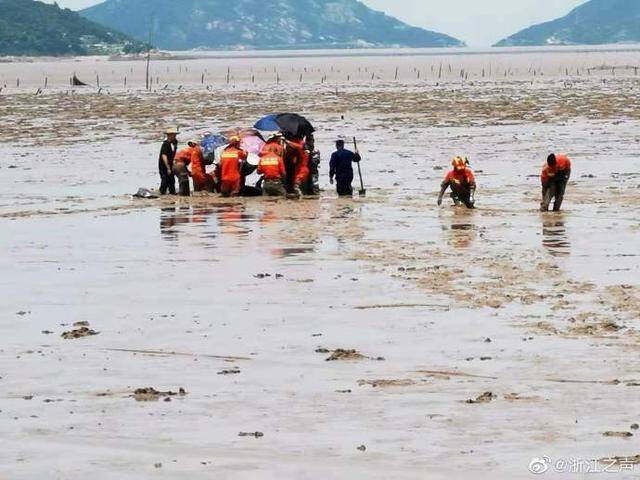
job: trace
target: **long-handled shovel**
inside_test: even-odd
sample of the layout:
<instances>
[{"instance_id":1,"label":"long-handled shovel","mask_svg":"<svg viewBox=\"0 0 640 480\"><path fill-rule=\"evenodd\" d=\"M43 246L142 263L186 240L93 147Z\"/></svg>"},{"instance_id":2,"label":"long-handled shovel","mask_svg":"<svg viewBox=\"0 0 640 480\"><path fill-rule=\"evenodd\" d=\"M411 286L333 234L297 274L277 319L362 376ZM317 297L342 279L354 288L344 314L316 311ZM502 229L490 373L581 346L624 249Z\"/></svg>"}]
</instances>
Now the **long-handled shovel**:
<instances>
[{"instance_id":1,"label":"long-handled shovel","mask_svg":"<svg viewBox=\"0 0 640 480\"><path fill-rule=\"evenodd\" d=\"M360 187L359 194L361 196L366 196L366 190L364 187L363 179L361 169L360 162L358 162L357 165L361 188ZM356 137L353 137L354 148L356 151L358 150Z\"/></svg>"}]
</instances>

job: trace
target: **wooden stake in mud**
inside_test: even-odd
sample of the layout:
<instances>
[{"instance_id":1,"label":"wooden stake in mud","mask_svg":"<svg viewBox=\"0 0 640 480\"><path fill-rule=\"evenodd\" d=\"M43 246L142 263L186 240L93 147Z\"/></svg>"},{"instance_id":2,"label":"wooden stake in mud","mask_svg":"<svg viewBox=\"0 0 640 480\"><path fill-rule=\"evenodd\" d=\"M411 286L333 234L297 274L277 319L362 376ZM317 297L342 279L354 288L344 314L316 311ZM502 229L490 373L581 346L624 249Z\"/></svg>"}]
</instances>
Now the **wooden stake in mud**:
<instances>
[{"instance_id":1,"label":"wooden stake in mud","mask_svg":"<svg viewBox=\"0 0 640 480\"><path fill-rule=\"evenodd\" d=\"M362 176L360 162L357 162L358 172L360 181L360 185L361 187L359 191L359 195L362 196L366 196L366 190L364 187L363 178ZM354 149L357 153L358 150L356 137L353 137Z\"/></svg>"},{"instance_id":2,"label":"wooden stake in mud","mask_svg":"<svg viewBox=\"0 0 640 480\"><path fill-rule=\"evenodd\" d=\"M145 75L146 81L145 85L148 92L151 88L150 70L151 52L153 40L154 21L153 14L150 19L149 34L149 42L147 50L146 61L146 70Z\"/></svg>"}]
</instances>

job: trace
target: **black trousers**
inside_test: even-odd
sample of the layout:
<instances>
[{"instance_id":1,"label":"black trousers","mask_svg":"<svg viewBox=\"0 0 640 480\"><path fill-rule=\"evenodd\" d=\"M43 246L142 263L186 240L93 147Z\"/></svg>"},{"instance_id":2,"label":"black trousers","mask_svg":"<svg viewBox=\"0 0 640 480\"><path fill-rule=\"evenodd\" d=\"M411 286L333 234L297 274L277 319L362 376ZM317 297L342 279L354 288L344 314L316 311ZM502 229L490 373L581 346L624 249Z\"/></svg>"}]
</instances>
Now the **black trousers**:
<instances>
[{"instance_id":1,"label":"black trousers","mask_svg":"<svg viewBox=\"0 0 640 480\"><path fill-rule=\"evenodd\" d=\"M339 196L352 196L353 194L352 181L353 183L353 175L348 176L340 177L336 177L336 189Z\"/></svg>"},{"instance_id":2,"label":"black trousers","mask_svg":"<svg viewBox=\"0 0 640 480\"><path fill-rule=\"evenodd\" d=\"M175 182L175 177L172 172L167 171L166 167L164 162L159 162L159 172L161 181L159 189L160 194L164 195L168 192L170 194L175 195L176 191Z\"/></svg>"},{"instance_id":3,"label":"black trousers","mask_svg":"<svg viewBox=\"0 0 640 480\"><path fill-rule=\"evenodd\" d=\"M460 203L464 204L467 208L472 209L475 207L471 200L471 192L470 188L462 186L453 187L452 185L451 197L456 205L459 205Z\"/></svg>"},{"instance_id":4,"label":"black trousers","mask_svg":"<svg viewBox=\"0 0 640 480\"><path fill-rule=\"evenodd\" d=\"M568 178L564 177L560 177L549 181L542 189L542 194L541 211L545 212L548 211L552 200L554 200L553 211L557 212L561 210L568 181Z\"/></svg>"}]
</instances>

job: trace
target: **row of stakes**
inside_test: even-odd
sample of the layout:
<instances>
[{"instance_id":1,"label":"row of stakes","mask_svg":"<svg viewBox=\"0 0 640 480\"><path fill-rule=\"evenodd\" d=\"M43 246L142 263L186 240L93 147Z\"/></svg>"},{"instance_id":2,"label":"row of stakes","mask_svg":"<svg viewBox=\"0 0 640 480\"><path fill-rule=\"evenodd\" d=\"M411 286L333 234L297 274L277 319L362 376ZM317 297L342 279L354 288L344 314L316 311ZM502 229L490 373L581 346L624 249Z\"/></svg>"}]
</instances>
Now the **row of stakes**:
<instances>
[{"instance_id":1,"label":"row of stakes","mask_svg":"<svg viewBox=\"0 0 640 480\"><path fill-rule=\"evenodd\" d=\"M615 76L617 70L634 70L634 75L638 76L638 71L640 67L631 65L623 66L604 66L588 68L584 69L582 74L580 68L576 68L575 75L581 77L585 69L587 74L592 76L592 72L599 71L611 71L611 74ZM482 79L493 75L493 70L490 66L488 69L483 68L481 74ZM528 72L534 76L544 76L544 72L533 68L529 68ZM462 79L468 80L469 76L469 70L461 69L458 76ZM228 68L225 79L227 84L231 83L232 78L230 69ZM279 71L274 69L277 85L281 82L282 78ZM422 75L422 71L414 67L413 71L416 75L416 79L420 80ZM510 69L504 69L504 77L513 76L515 72ZM571 76L573 72L564 67L559 71L567 76ZM438 70L438 79L442 79L444 66L441 64ZM398 81L400 72L399 68L397 67L394 74L394 80ZM205 84L206 76L208 72L206 71L201 74L201 84ZM324 73L319 82L324 84L328 79L328 75ZM49 78L45 76L43 89L48 88ZM100 89L100 76L96 74L96 87ZM304 74L300 73L298 80L301 84L304 80ZM376 80L376 72L371 72L371 81ZM123 86L127 86L127 76L123 76ZM20 78L16 78L16 87L20 89ZM156 75L155 82L157 86L160 82L160 77ZM73 78L75 77L70 77L69 82L72 87L74 85ZM255 83L255 74L251 74L251 82ZM449 74L453 73L453 69L451 65L448 66ZM153 77L151 77L148 85L153 85ZM189 72L188 67L184 67L185 74ZM351 75L347 75L346 80L351 81ZM430 72L435 73L433 65ZM180 74L184 70L180 66ZM330 72L334 73L334 68L332 67ZM303 72L308 73L307 67ZM365 74L369 70L365 67ZM359 73L363 72L359 67ZM291 70L295 73L295 68Z\"/></svg>"}]
</instances>

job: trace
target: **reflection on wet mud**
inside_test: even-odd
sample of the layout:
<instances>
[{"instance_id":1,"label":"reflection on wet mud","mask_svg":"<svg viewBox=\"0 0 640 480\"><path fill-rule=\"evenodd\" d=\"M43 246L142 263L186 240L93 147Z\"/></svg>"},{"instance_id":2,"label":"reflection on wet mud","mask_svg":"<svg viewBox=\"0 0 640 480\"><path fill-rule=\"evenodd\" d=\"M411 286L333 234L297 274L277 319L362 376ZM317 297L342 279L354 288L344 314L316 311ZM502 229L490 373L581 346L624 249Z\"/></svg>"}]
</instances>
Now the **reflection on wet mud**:
<instances>
[{"instance_id":1,"label":"reflection on wet mud","mask_svg":"<svg viewBox=\"0 0 640 480\"><path fill-rule=\"evenodd\" d=\"M461 222L453 218L450 225L442 225L442 229L445 233L446 239L448 245L458 249L465 249L471 247L477 237L477 228L475 224Z\"/></svg>"},{"instance_id":2,"label":"reflection on wet mud","mask_svg":"<svg viewBox=\"0 0 640 480\"><path fill-rule=\"evenodd\" d=\"M244 205L226 205L209 206L205 207L193 206L174 207L162 208L160 214L160 231L163 239L173 241L177 240L180 234L185 232L186 228L197 227L203 227L209 225L211 219L216 220L214 229L209 228L204 231L197 231L198 238L206 240L208 245L221 234L245 237L251 232L251 228L247 227L247 223L255 222L255 216L246 213Z\"/></svg>"},{"instance_id":3,"label":"reflection on wet mud","mask_svg":"<svg viewBox=\"0 0 640 480\"><path fill-rule=\"evenodd\" d=\"M256 222L256 216L246 212L246 207L241 204L230 204L228 205L223 205L216 208L218 223L221 233L224 234L240 237L246 237L251 233L252 229L247 225Z\"/></svg>"},{"instance_id":4,"label":"reflection on wet mud","mask_svg":"<svg viewBox=\"0 0 640 480\"><path fill-rule=\"evenodd\" d=\"M281 258L289 258L308 253L314 252L314 247L292 247L288 248L282 248L272 249L271 253L274 257Z\"/></svg>"},{"instance_id":5,"label":"reflection on wet mud","mask_svg":"<svg viewBox=\"0 0 640 480\"><path fill-rule=\"evenodd\" d=\"M566 225L564 220L561 216L560 218L548 219L543 220L542 239L542 244L552 256L558 257L571 255L571 244L567 232Z\"/></svg>"}]
</instances>

